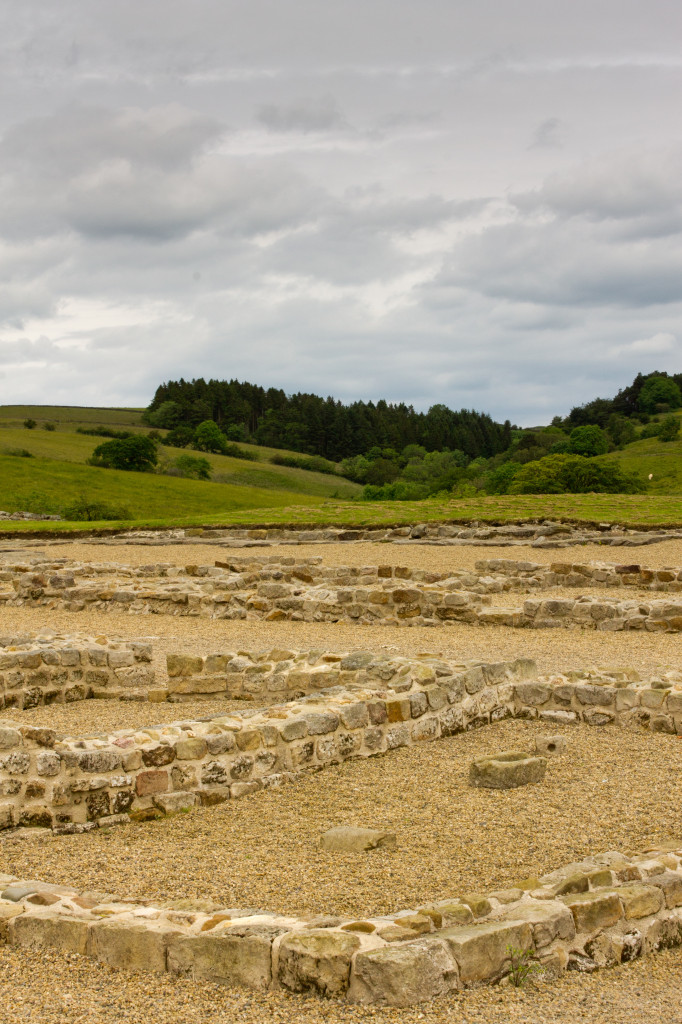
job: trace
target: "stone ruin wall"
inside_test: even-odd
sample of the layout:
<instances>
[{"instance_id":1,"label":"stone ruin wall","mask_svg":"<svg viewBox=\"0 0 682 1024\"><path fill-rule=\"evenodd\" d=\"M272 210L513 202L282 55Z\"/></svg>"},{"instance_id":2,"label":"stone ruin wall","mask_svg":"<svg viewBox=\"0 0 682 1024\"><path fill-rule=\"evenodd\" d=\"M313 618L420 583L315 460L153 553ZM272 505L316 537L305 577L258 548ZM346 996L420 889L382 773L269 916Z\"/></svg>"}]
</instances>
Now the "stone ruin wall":
<instances>
[{"instance_id":1,"label":"stone ruin wall","mask_svg":"<svg viewBox=\"0 0 682 1024\"><path fill-rule=\"evenodd\" d=\"M344 656L272 650L264 653L210 656L205 659L169 655L168 696L238 694L251 685L251 692L279 694L282 698L303 692L308 695L243 715L233 714L85 737L65 737L51 729L15 724L4 718L0 727L0 825L53 827L61 832L81 831L134 818L144 819L236 798L291 780L298 772L452 735L508 717L536 718L547 723L616 724L682 734L682 676L674 673L654 681L636 680L621 672L590 680L564 677L538 678L534 663L526 660L467 666L433 658L377 657L361 652Z\"/></svg>"},{"instance_id":2,"label":"stone ruin wall","mask_svg":"<svg viewBox=\"0 0 682 1024\"><path fill-rule=\"evenodd\" d=\"M590 972L682 943L682 846L673 843L631 857L612 851L571 864L537 878L519 880L510 888L477 895L462 894L390 915L357 919L331 916L301 917L216 907L212 912L113 900L103 903L95 896L68 888L0 875L0 941L22 947L49 947L94 958L117 969L162 972L209 982L266 990L281 989L368 1004L410 1005L474 985L493 984L510 972L509 947L532 954L538 964L553 975L566 969Z\"/></svg>"},{"instance_id":3,"label":"stone ruin wall","mask_svg":"<svg viewBox=\"0 0 682 1024\"><path fill-rule=\"evenodd\" d=\"M54 703L68 703L95 697L112 697L139 688L148 689L154 683L154 671L150 664L152 656L151 646L145 643L121 641L114 642L101 637L84 642L50 637L44 639L33 637L0 638L0 708L27 708Z\"/></svg>"},{"instance_id":4,"label":"stone ruin wall","mask_svg":"<svg viewBox=\"0 0 682 1024\"><path fill-rule=\"evenodd\" d=\"M270 560L219 561L215 566L153 564L148 566L116 568L110 564L82 564L60 561L10 564L0 571L0 583L12 588L0 590L0 605L151 614L194 615L213 618L343 622L382 625L440 625L459 622L481 625L502 625L518 628L567 628L679 632L682 628L682 598L623 600L582 595L577 598L530 598L517 608L493 608L491 595L507 591L538 592L583 581L585 585L644 586L651 590L681 591L682 569L651 570L627 565L610 573L599 563L555 563L548 567L499 559L480 563L476 572L434 572L379 566L328 568L317 559L278 559Z\"/></svg>"}]
</instances>

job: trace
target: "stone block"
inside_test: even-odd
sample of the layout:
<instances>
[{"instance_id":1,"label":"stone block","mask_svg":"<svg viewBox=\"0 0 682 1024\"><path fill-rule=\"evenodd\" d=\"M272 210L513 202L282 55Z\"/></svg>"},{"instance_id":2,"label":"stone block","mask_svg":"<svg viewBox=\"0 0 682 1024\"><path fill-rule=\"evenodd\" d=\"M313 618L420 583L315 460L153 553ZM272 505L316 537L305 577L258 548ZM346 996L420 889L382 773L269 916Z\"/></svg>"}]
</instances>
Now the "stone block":
<instances>
[{"instance_id":1,"label":"stone block","mask_svg":"<svg viewBox=\"0 0 682 1024\"><path fill-rule=\"evenodd\" d=\"M168 772L161 770L152 770L139 773L136 778L135 787L137 795L141 797L166 792L168 788L169 782Z\"/></svg>"},{"instance_id":2,"label":"stone block","mask_svg":"<svg viewBox=\"0 0 682 1024\"><path fill-rule=\"evenodd\" d=\"M565 896L561 898L573 915L577 932L591 932L610 927L623 917L623 912L617 892L588 892Z\"/></svg>"},{"instance_id":3,"label":"stone block","mask_svg":"<svg viewBox=\"0 0 682 1024\"><path fill-rule=\"evenodd\" d=\"M534 756L518 751L508 751L475 760L470 766L469 784L474 787L497 789L511 789L541 781L545 774L547 765L546 757Z\"/></svg>"},{"instance_id":4,"label":"stone block","mask_svg":"<svg viewBox=\"0 0 682 1024\"><path fill-rule=\"evenodd\" d=\"M629 920L655 915L664 905L664 897L661 889L653 885L630 884L618 887L617 894L622 904L625 918Z\"/></svg>"},{"instance_id":5,"label":"stone block","mask_svg":"<svg viewBox=\"0 0 682 1024\"><path fill-rule=\"evenodd\" d=\"M188 737L178 741L175 748L176 752L176 756L178 760L197 760L203 757L207 750L207 745L205 740L200 737Z\"/></svg>"},{"instance_id":6,"label":"stone block","mask_svg":"<svg viewBox=\"0 0 682 1024\"><path fill-rule=\"evenodd\" d=\"M505 922L492 922L458 928L449 928L440 932L438 937L445 942L459 967L460 982L465 985L498 979L507 972L509 965L508 946L524 950L533 948L532 926L524 921L507 921Z\"/></svg>"},{"instance_id":7,"label":"stone block","mask_svg":"<svg viewBox=\"0 0 682 1024\"><path fill-rule=\"evenodd\" d=\"M445 994L458 988L458 970L456 962L445 944L436 938L423 938L400 944L393 944L387 947L357 953L353 962L348 1000L358 1003L382 1003L392 1006L409 1006Z\"/></svg>"},{"instance_id":8,"label":"stone block","mask_svg":"<svg viewBox=\"0 0 682 1024\"><path fill-rule=\"evenodd\" d=\"M242 937L223 933L204 934L198 935L184 935L174 938L168 946L167 965L169 972L194 980L234 986L241 985L254 989L267 989L271 982L271 939L265 935L247 935Z\"/></svg>"},{"instance_id":9,"label":"stone block","mask_svg":"<svg viewBox=\"0 0 682 1024\"><path fill-rule=\"evenodd\" d=\"M536 737L535 742L535 753L545 757L551 757L563 753L566 748L566 738L560 735L553 735L549 736Z\"/></svg>"},{"instance_id":10,"label":"stone block","mask_svg":"<svg viewBox=\"0 0 682 1024\"><path fill-rule=\"evenodd\" d=\"M380 848L392 850L396 848L396 837L393 833L367 828L347 826L338 826L330 829L321 836L321 848L330 852L353 853L358 853Z\"/></svg>"},{"instance_id":11,"label":"stone block","mask_svg":"<svg viewBox=\"0 0 682 1024\"><path fill-rule=\"evenodd\" d=\"M106 920L93 924L88 932L87 955L118 969L130 971L148 971L160 973L166 971L166 952L170 941L178 936L179 932L175 929L153 922L142 924L128 918Z\"/></svg>"},{"instance_id":12,"label":"stone block","mask_svg":"<svg viewBox=\"0 0 682 1024\"><path fill-rule=\"evenodd\" d=\"M54 911L46 911L26 913L12 919L9 924L9 940L11 944L25 947L34 946L53 948L63 952L85 955L90 924L86 920Z\"/></svg>"},{"instance_id":13,"label":"stone block","mask_svg":"<svg viewBox=\"0 0 682 1024\"><path fill-rule=\"evenodd\" d=\"M283 987L295 992L311 992L336 999L345 994L349 984L351 958L361 945L359 937L351 932L332 931L325 929L312 929L305 931L288 933L281 939L278 955L278 981Z\"/></svg>"}]
</instances>

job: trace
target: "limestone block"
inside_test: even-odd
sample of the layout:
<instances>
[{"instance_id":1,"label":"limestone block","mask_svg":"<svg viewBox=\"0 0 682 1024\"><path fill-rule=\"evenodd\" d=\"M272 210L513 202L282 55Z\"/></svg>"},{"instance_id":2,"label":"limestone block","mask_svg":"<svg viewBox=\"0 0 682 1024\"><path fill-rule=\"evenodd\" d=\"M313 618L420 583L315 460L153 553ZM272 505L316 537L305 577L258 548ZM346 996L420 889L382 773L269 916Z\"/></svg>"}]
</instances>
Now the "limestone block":
<instances>
[{"instance_id":1,"label":"limestone block","mask_svg":"<svg viewBox=\"0 0 682 1024\"><path fill-rule=\"evenodd\" d=\"M575 927L572 913L565 905L557 901L532 901L515 908L516 915L520 916L532 926L534 946L538 949L543 948L557 939L566 940L572 940L575 936Z\"/></svg>"},{"instance_id":2,"label":"limestone block","mask_svg":"<svg viewBox=\"0 0 682 1024\"><path fill-rule=\"evenodd\" d=\"M505 974L509 964L508 946L523 950L533 949L532 927L528 922L518 921L492 922L458 928L448 928L440 932L438 937L445 941L459 967L460 980L464 985L499 978Z\"/></svg>"},{"instance_id":3,"label":"limestone block","mask_svg":"<svg viewBox=\"0 0 682 1024\"><path fill-rule=\"evenodd\" d=\"M656 914L664 906L664 897L660 889L654 885L631 884L618 887L617 894L623 906L624 915L627 920L636 919Z\"/></svg>"},{"instance_id":4,"label":"limestone block","mask_svg":"<svg viewBox=\"0 0 682 1024\"><path fill-rule=\"evenodd\" d=\"M566 738L560 735L550 735L535 738L535 752L541 756L548 757L560 754L564 752L566 748Z\"/></svg>"},{"instance_id":5,"label":"limestone block","mask_svg":"<svg viewBox=\"0 0 682 1024\"><path fill-rule=\"evenodd\" d=\"M126 919L115 918L101 921L92 925L88 933L87 955L116 968L131 971L149 971L161 973L166 970L166 951L170 942L180 934L177 930L156 922L139 923L126 916Z\"/></svg>"},{"instance_id":6,"label":"limestone block","mask_svg":"<svg viewBox=\"0 0 682 1024\"><path fill-rule=\"evenodd\" d=\"M197 674L198 675L185 675L169 676L168 689L169 693L177 694L210 693L219 693L226 690L226 680L225 676Z\"/></svg>"},{"instance_id":7,"label":"limestone block","mask_svg":"<svg viewBox=\"0 0 682 1024\"><path fill-rule=\"evenodd\" d=\"M470 786L495 789L508 789L539 782L545 775L547 764L546 757L534 756L518 751L508 751L475 760L470 766L469 781Z\"/></svg>"},{"instance_id":8,"label":"limestone block","mask_svg":"<svg viewBox=\"0 0 682 1024\"><path fill-rule=\"evenodd\" d=\"M7 749L21 745L22 737L18 729L12 728L8 726L0 726L0 749Z\"/></svg>"},{"instance_id":9,"label":"limestone block","mask_svg":"<svg viewBox=\"0 0 682 1024\"><path fill-rule=\"evenodd\" d=\"M181 676L186 676L199 674L203 671L204 663L204 659L199 657L171 654L167 656L167 671L169 678L175 678Z\"/></svg>"},{"instance_id":10,"label":"limestone block","mask_svg":"<svg viewBox=\"0 0 682 1024\"><path fill-rule=\"evenodd\" d=\"M436 938L422 938L405 943L357 953L353 961L348 999L357 1003L383 1003L393 1006L408 1006L445 994L458 988L458 971L456 962L445 944Z\"/></svg>"},{"instance_id":11,"label":"limestone block","mask_svg":"<svg viewBox=\"0 0 682 1024\"><path fill-rule=\"evenodd\" d=\"M198 737L187 737L178 741L175 748L176 752L176 756L178 760L197 760L203 757L207 750L207 745L205 739Z\"/></svg>"},{"instance_id":12,"label":"limestone block","mask_svg":"<svg viewBox=\"0 0 682 1024\"><path fill-rule=\"evenodd\" d=\"M338 826L330 829L321 835L321 845L322 849L333 852L350 853L365 852L376 848L391 849L396 849L396 837L394 833L387 832L369 828L346 826Z\"/></svg>"},{"instance_id":13,"label":"limestone block","mask_svg":"<svg viewBox=\"0 0 682 1024\"><path fill-rule=\"evenodd\" d=\"M198 797L192 793L184 792L178 792L174 793L158 794L153 797L153 804L166 814L166 815L188 811L195 807L198 802Z\"/></svg>"},{"instance_id":14,"label":"limestone block","mask_svg":"<svg viewBox=\"0 0 682 1024\"><path fill-rule=\"evenodd\" d=\"M610 927L623 917L623 912L617 892L587 892L560 897L573 914L577 932L593 932L599 929Z\"/></svg>"},{"instance_id":15,"label":"limestone block","mask_svg":"<svg viewBox=\"0 0 682 1024\"><path fill-rule=\"evenodd\" d=\"M660 888L664 895L666 906L671 909L682 905L682 876L672 872L665 872L664 874L653 876L650 880L651 884Z\"/></svg>"},{"instance_id":16,"label":"limestone block","mask_svg":"<svg viewBox=\"0 0 682 1024\"><path fill-rule=\"evenodd\" d=\"M332 931L325 929L311 929L306 931L288 933L282 939L279 947L278 964L278 981L284 987L295 992L312 992L336 999L345 993L349 984L351 958L361 945L359 937L351 932Z\"/></svg>"},{"instance_id":17,"label":"limestone block","mask_svg":"<svg viewBox=\"0 0 682 1024\"><path fill-rule=\"evenodd\" d=\"M46 911L25 913L12 919L9 924L9 940L11 944L22 946L37 946L54 948L60 951L85 955L90 923L86 920L55 911L47 910Z\"/></svg>"},{"instance_id":18,"label":"limestone block","mask_svg":"<svg viewBox=\"0 0 682 1024\"><path fill-rule=\"evenodd\" d=\"M184 935L174 938L168 946L167 963L169 972L196 980L228 985L241 985L256 989L267 989L271 982L271 950L272 940L266 935L247 935L242 937L223 933L204 934L198 935Z\"/></svg>"}]
</instances>

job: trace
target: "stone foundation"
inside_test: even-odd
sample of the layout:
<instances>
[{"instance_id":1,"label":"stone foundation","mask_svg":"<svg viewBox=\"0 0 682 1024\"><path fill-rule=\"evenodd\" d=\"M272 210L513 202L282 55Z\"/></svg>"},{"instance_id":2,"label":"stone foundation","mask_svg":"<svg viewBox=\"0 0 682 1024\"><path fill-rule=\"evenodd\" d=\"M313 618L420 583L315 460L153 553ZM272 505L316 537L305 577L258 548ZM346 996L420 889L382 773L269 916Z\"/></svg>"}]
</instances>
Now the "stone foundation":
<instances>
[{"instance_id":1,"label":"stone foundation","mask_svg":"<svg viewBox=\"0 0 682 1024\"><path fill-rule=\"evenodd\" d=\"M149 663L151 659L151 647L144 643L121 641L110 641L102 637L95 639L70 639L27 637L11 638L0 638L0 708L28 708L43 704L72 702L96 696L120 696L133 688L149 688L154 683L154 672Z\"/></svg>"},{"instance_id":2,"label":"stone foundation","mask_svg":"<svg viewBox=\"0 0 682 1024\"><path fill-rule=\"evenodd\" d=\"M181 674L171 675L168 685L202 687L211 698L233 686L281 686L280 695L287 696L287 677L293 678L289 694L309 691L309 695L247 714L232 714L84 737L68 737L46 728L35 728L3 719L0 731L0 827L41 825L66 832L87 830L131 817L140 820L242 797L293 779L299 772L433 740L510 717L538 719L549 724L582 722L597 726L612 724L682 735L682 677L674 672L652 682L626 678L627 673L538 678L535 664L527 660L486 664L460 664L429 657L411 659L360 652L342 656L275 650L269 652L214 655L206 659L169 656L169 667Z\"/></svg>"},{"instance_id":3,"label":"stone foundation","mask_svg":"<svg viewBox=\"0 0 682 1024\"><path fill-rule=\"evenodd\" d=\"M612 850L536 878L519 880L507 889L478 895L454 894L446 899L386 916L357 919L327 916L316 919L218 908L211 913L114 900L103 903L96 897L65 887L0 875L0 941L23 947L55 948L63 952L89 956L118 969L163 972L216 983L262 990L279 989L362 1003L407 1006L474 985L497 983L510 975L510 949L526 952L543 969L553 975L565 970L590 971L624 962L682 943L682 842L631 857Z\"/></svg>"},{"instance_id":4,"label":"stone foundation","mask_svg":"<svg viewBox=\"0 0 682 1024\"><path fill-rule=\"evenodd\" d=\"M639 629L674 632L682 630L682 598L624 601L594 597L531 599L516 608L492 608L492 594L510 591L537 592L583 579L586 587L617 581L619 586L646 585L648 589L679 590L682 586L682 569L651 570L638 566L619 567L633 571L611 572L600 563L539 565L501 560L478 563L477 572L433 572L381 565L325 568L318 559L284 559L220 561L213 566L156 564L140 567L71 563L65 560L7 564L0 572L0 584L8 588L0 591L0 605L149 614L190 615L213 618L338 622L383 625L440 625L460 622L526 628L570 627L615 630Z\"/></svg>"}]
</instances>

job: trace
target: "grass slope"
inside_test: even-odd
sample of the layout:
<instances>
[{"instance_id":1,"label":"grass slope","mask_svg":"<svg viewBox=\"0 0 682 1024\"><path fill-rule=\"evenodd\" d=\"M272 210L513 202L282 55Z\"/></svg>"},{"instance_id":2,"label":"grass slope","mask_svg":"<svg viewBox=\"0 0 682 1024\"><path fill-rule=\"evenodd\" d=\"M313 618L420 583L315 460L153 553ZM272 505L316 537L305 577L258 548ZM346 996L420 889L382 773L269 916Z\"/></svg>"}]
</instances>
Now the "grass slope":
<instances>
[{"instance_id":1,"label":"grass slope","mask_svg":"<svg viewBox=\"0 0 682 1024\"><path fill-rule=\"evenodd\" d=\"M45 459L30 459L0 456L0 507L6 511L18 510L41 503L48 508L56 508L85 494L90 501L100 501L129 507L135 521L171 521L184 522L219 519L241 510L267 510L267 514L292 505L303 506L320 504L319 496L288 491L182 479L152 474L125 472Z\"/></svg>"},{"instance_id":2,"label":"grass slope","mask_svg":"<svg viewBox=\"0 0 682 1024\"><path fill-rule=\"evenodd\" d=\"M634 442L623 449L600 457L600 460L615 461L622 470L635 473L648 484L648 490L653 494L682 495L682 440L662 442L655 437ZM651 473L653 479L647 480Z\"/></svg>"},{"instance_id":3,"label":"grass slope","mask_svg":"<svg viewBox=\"0 0 682 1024\"><path fill-rule=\"evenodd\" d=\"M55 411L60 407L4 406L0 408L0 457L25 449L38 459L85 464L99 444L106 442L107 438L76 433L76 427L99 425L148 433L149 428L139 423L139 411L67 408L64 419L60 421L42 413L46 410ZM207 458L211 464L213 479L232 486L284 491L321 498L335 496L348 500L361 492L360 486L342 478L295 468L270 464L267 460L276 450L252 445L239 445L255 454L259 461L254 462L208 453L197 453ZM19 506L12 506L6 495L6 487L11 487L11 473L5 483L0 479L0 508L11 511L18 510ZM23 419L31 417L39 422L55 422L56 430L47 432L39 427L30 430L23 427ZM160 458L173 460L186 451L161 445ZM134 423L117 418L118 414L138 417ZM92 414L89 419L81 418L84 413ZM35 490L42 489L37 479ZM33 472L38 476L39 470L36 465ZM161 506L157 514L164 514ZM20 409L21 416L14 415Z\"/></svg>"}]
</instances>

